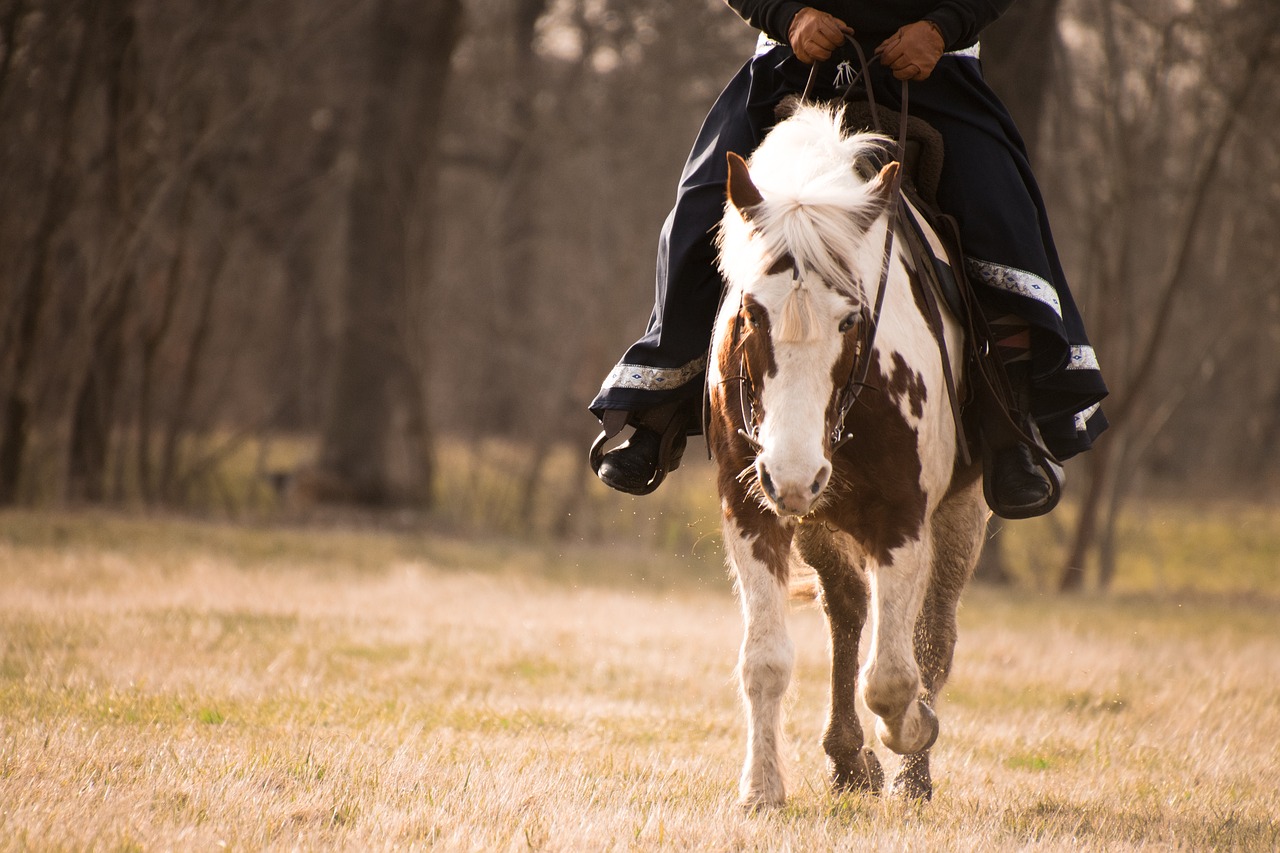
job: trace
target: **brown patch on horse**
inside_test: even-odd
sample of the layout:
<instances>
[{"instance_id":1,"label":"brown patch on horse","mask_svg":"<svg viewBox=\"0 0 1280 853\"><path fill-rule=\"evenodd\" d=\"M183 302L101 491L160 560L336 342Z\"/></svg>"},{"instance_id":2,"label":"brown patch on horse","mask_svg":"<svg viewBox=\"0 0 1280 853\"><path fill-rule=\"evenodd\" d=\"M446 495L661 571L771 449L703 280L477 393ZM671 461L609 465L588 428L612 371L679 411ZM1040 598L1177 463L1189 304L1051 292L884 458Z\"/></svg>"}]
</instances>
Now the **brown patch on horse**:
<instances>
[{"instance_id":1,"label":"brown patch on horse","mask_svg":"<svg viewBox=\"0 0 1280 853\"><path fill-rule=\"evenodd\" d=\"M752 551L754 556L768 567L771 574L784 585L788 584L790 563L789 556L794 529L792 524L782 522L777 516L753 505L750 510L733 516L739 527L753 537Z\"/></svg>"},{"instance_id":2,"label":"brown patch on horse","mask_svg":"<svg viewBox=\"0 0 1280 853\"><path fill-rule=\"evenodd\" d=\"M912 414L917 418L922 418L924 413L924 403L927 398L927 390L922 375L911 367L901 353L895 352L893 356L893 368L887 388L888 392L899 405L904 397L908 398Z\"/></svg>"},{"instance_id":3,"label":"brown patch on horse","mask_svg":"<svg viewBox=\"0 0 1280 853\"><path fill-rule=\"evenodd\" d=\"M892 393L893 378L885 373L875 351L868 372L868 385L846 415L845 428L853 436L839 451L833 461L832 488L847 494L849 499L827 501L817 515L854 536L874 559L883 564L890 560L891 551L908 541L919 537L927 506L927 496L920 485L921 465L917 430L908 423ZM910 393L904 378L902 393Z\"/></svg>"},{"instance_id":4,"label":"brown patch on horse","mask_svg":"<svg viewBox=\"0 0 1280 853\"><path fill-rule=\"evenodd\" d=\"M767 309L750 294L745 294L736 322L738 329L738 349L734 350L733 356L745 355L745 366L751 373L750 379L757 398L762 394L764 376L776 376L777 368L773 346L772 322ZM735 360L732 367L735 373L738 365Z\"/></svg>"},{"instance_id":5,"label":"brown patch on horse","mask_svg":"<svg viewBox=\"0 0 1280 853\"><path fill-rule=\"evenodd\" d=\"M766 271L766 275L775 275L795 268L796 263L794 258L790 252L785 252L776 258L770 265Z\"/></svg>"},{"instance_id":6,"label":"brown patch on horse","mask_svg":"<svg viewBox=\"0 0 1280 853\"><path fill-rule=\"evenodd\" d=\"M724 500L724 514L736 523L744 535L751 538L754 556L769 567L770 572L781 582L787 582L792 527L761 506L747 484L739 479L739 474L754 463L755 450L737 430L751 431L753 425L744 423L742 412L751 413L751 399L743 400L749 389L758 397L763 391L766 377L775 374L777 369L772 346L768 311L749 295L744 295L742 308L733 323L720 331L721 339L716 349L720 354L721 386L711 392L718 403L714 405L708 436L711 451L716 460L719 493Z\"/></svg>"}]
</instances>

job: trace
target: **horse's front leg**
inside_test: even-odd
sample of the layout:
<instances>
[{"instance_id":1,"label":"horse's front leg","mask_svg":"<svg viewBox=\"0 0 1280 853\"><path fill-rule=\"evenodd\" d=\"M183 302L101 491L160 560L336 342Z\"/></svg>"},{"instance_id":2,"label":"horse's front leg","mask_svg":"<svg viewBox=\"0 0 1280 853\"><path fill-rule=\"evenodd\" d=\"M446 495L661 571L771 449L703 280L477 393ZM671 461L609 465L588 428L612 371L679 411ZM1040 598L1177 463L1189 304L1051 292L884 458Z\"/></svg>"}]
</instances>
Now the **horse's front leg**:
<instances>
[{"instance_id":1,"label":"horse's front leg","mask_svg":"<svg viewBox=\"0 0 1280 853\"><path fill-rule=\"evenodd\" d=\"M938 721L932 710L920 698L921 690L920 673L914 652L913 635L929 580L931 547L927 531L922 531L919 539L910 540L877 559L874 554L868 561L872 625L871 645L862 674L864 702L878 718L876 732L886 747L900 754L917 753L931 746L938 734Z\"/></svg>"},{"instance_id":2,"label":"horse's front leg","mask_svg":"<svg viewBox=\"0 0 1280 853\"><path fill-rule=\"evenodd\" d=\"M747 809L782 805L786 797L782 758L781 704L791 677L794 661L794 648L787 631L786 612L788 597L788 556L792 532L775 518L753 513L743 519L726 510L724 527L726 548L733 569L744 619L744 634L740 655L739 671L741 690L748 717L748 748L740 782L740 803Z\"/></svg>"},{"instance_id":3,"label":"horse's front leg","mask_svg":"<svg viewBox=\"0 0 1280 853\"><path fill-rule=\"evenodd\" d=\"M977 561L985 528L986 507L980 493L978 481L949 492L933 517L933 567L928 589L916 626L914 648L921 675L923 701L933 706L950 673L958 633L956 616L960 597ZM929 762L930 749L905 757L893 782L893 793L907 798L926 800L933 794Z\"/></svg>"},{"instance_id":4,"label":"horse's front leg","mask_svg":"<svg viewBox=\"0 0 1280 853\"><path fill-rule=\"evenodd\" d=\"M802 557L817 572L822 584L821 598L830 633L831 663L831 694L828 721L822 739L832 786L839 791L862 791L879 792L883 785L883 771L873 751L866 746L856 707L859 643L868 608L868 593L860 565L856 564L858 549L845 534L830 531L824 524L802 524L797 532L796 543Z\"/></svg>"}]
</instances>

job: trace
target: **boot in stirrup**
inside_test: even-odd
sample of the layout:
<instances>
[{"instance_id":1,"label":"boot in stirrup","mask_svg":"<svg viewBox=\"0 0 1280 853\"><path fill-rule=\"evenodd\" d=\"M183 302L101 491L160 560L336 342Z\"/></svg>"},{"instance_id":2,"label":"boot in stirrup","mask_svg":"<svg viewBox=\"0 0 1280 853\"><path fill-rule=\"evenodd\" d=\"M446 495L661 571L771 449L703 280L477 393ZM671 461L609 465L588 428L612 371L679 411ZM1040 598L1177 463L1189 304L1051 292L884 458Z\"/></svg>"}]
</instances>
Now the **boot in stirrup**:
<instances>
[{"instance_id":1,"label":"boot in stirrup","mask_svg":"<svg viewBox=\"0 0 1280 853\"><path fill-rule=\"evenodd\" d=\"M687 404L672 404L644 412L608 411L602 423L604 429L591 448L590 460L593 469L602 482L616 490L635 495L645 495L655 491L669 472L678 468L686 445L690 414ZM604 444L629 423L635 427L634 433L625 443L607 452L603 452Z\"/></svg>"},{"instance_id":2,"label":"boot in stirrup","mask_svg":"<svg viewBox=\"0 0 1280 853\"><path fill-rule=\"evenodd\" d=\"M1021 436L1004 419L983 415L983 455L984 495L989 506L999 516L1009 519L1021 519L1042 515L1052 510L1058 502L1061 490L1061 474L1038 446L1034 451L1026 442L1026 438L1040 443L1039 429L1029 415L1029 371L1016 364L1005 365L1014 391L1014 409L1008 414L1018 421Z\"/></svg>"}]
</instances>

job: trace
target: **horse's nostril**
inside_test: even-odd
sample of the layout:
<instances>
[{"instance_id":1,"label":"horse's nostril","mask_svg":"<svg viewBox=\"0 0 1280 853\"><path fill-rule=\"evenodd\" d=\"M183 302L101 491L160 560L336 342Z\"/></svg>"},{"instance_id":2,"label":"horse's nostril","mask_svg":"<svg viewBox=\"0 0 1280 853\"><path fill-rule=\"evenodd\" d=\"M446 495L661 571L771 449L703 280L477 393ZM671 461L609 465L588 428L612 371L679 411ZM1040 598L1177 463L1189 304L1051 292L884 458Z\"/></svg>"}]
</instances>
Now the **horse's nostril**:
<instances>
[{"instance_id":1,"label":"horse's nostril","mask_svg":"<svg viewBox=\"0 0 1280 853\"><path fill-rule=\"evenodd\" d=\"M831 473L831 469L830 465L825 465L820 471L811 486L811 492L815 497L822 492L829 480Z\"/></svg>"},{"instance_id":2,"label":"horse's nostril","mask_svg":"<svg viewBox=\"0 0 1280 853\"><path fill-rule=\"evenodd\" d=\"M759 479L761 486L769 498L776 501L778 497L775 486L764 465L761 462L758 466Z\"/></svg>"}]
</instances>

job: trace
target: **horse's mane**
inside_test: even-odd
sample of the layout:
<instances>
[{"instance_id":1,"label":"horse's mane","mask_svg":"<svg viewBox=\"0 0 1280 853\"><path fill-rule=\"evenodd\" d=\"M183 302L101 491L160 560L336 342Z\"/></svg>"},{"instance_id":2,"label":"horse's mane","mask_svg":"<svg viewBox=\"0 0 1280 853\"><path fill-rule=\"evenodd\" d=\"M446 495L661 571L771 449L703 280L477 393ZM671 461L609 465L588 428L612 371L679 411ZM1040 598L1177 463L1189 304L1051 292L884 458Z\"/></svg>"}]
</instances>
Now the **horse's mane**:
<instances>
[{"instance_id":1,"label":"horse's mane","mask_svg":"<svg viewBox=\"0 0 1280 853\"><path fill-rule=\"evenodd\" d=\"M847 261L859 253L869 227L883 210L883 201L854 168L855 161L881 153L891 140L877 134L845 132L842 108L804 105L770 132L749 160L750 175L764 201L752 209L750 224L729 204L719 233L721 270L731 286L744 286L760 278L765 264L788 255L803 272L815 272L831 287L857 300L861 292ZM805 288L796 286L788 300L778 331L783 339L806 339L811 325L812 311Z\"/></svg>"}]
</instances>

